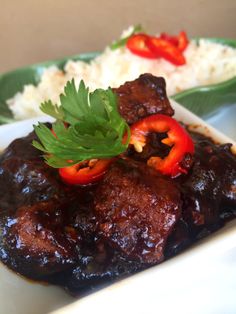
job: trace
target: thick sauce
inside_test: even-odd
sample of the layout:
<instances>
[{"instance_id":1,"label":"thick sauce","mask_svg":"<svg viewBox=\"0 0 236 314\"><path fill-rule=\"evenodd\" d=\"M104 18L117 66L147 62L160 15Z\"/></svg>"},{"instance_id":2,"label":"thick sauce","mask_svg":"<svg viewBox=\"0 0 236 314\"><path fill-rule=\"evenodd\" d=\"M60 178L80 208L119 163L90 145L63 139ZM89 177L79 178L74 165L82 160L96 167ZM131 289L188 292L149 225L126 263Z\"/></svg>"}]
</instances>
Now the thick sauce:
<instances>
[{"instance_id":1,"label":"thick sauce","mask_svg":"<svg viewBox=\"0 0 236 314\"><path fill-rule=\"evenodd\" d=\"M30 145L35 136L33 132L29 136L14 141L3 153L0 160L0 258L10 268L28 277L62 285L74 295L105 282L126 276L158 263L176 254L198 239L220 228L226 220L235 217L236 207L236 161L230 150L230 145L217 146L210 140L199 134L192 134L195 141L196 152L193 166L189 173L173 180L156 173L146 166L147 154L138 160L132 151L125 160L119 160L113 164L103 180L96 185L82 188L67 186L61 182L56 170L48 167L43 161L38 151ZM154 139L149 145L155 147Z\"/></svg>"},{"instance_id":2,"label":"thick sauce","mask_svg":"<svg viewBox=\"0 0 236 314\"><path fill-rule=\"evenodd\" d=\"M159 142L167 134L150 134L147 145L140 155L130 148L126 154L112 164L102 180L95 185L83 187L65 185L60 179L57 170L49 167L44 162L39 151L32 147L32 140L37 138L32 132L26 137L13 141L0 157L0 260L10 268L29 278L45 281L63 286L72 294L77 294L124 277L161 262L184 249L194 242L224 225L225 221L236 217L236 159L230 150L230 144L217 146L210 139L195 133L191 134L195 142L195 156L186 156L183 162L185 169L190 169L187 175L182 175L174 180L148 167L146 163L148 157L158 155L164 158L169 152L169 148ZM174 112L166 96L164 79L155 77L149 74L143 74L136 80L129 82L114 90L118 97L118 108L120 113L129 124L155 113L161 113L171 116Z\"/></svg>"}]
</instances>

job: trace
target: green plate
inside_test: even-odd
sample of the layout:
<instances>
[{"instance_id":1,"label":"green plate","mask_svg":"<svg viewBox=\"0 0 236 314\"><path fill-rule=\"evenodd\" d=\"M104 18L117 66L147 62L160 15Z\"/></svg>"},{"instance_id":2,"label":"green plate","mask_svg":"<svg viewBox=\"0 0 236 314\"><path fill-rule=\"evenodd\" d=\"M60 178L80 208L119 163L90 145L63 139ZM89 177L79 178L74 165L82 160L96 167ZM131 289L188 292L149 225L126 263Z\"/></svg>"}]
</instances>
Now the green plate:
<instances>
[{"instance_id":1,"label":"green plate","mask_svg":"<svg viewBox=\"0 0 236 314\"><path fill-rule=\"evenodd\" d=\"M236 104L236 77L219 84L212 85L193 88L177 94L172 97L172 98L197 115L205 119L214 114L223 107L227 105L229 106L235 104Z\"/></svg>"},{"instance_id":2,"label":"green plate","mask_svg":"<svg viewBox=\"0 0 236 314\"><path fill-rule=\"evenodd\" d=\"M57 66L63 70L64 66L68 60L79 61L77 60L88 62L100 54L97 52L91 52L93 53L88 53L76 55L70 57L66 57L62 59L44 62L25 67L0 75L0 124L8 123L15 121L11 112L7 107L6 100L14 96L18 92L23 90L23 86L27 84L32 84L36 85L39 83L41 75L44 69L53 65Z\"/></svg>"},{"instance_id":3,"label":"green plate","mask_svg":"<svg viewBox=\"0 0 236 314\"><path fill-rule=\"evenodd\" d=\"M63 69L65 64L69 59L77 61L78 60L89 62L100 54L97 51L92 53L87 53L64 58L59 60L50 61L33 65L15 70L2 75L0 75L0 124L8 123L14 121L14 119L6 104L6 100L14 96L17 92L22 91L24 84L32 84L37 85L43 70L44 69L52 65L56 65L61 69ZM211 114L226 104L228 105L236 103L236 77L232 79L219 84L194 88L185 91L175 95L172 98L201 117L205 117L210 114ZM218 42L222 44L236 48L236 40L215 38L207 38L207 40Z\"/></svg>"}]
</instances>

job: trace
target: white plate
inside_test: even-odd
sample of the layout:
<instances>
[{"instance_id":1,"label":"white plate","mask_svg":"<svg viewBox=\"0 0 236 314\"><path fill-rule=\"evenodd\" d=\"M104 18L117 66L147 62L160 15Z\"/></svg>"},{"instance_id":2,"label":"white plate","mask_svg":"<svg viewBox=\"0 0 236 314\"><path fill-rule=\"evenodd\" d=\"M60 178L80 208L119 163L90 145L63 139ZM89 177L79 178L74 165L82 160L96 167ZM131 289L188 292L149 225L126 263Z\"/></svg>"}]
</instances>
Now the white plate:
<instances>
[{"instance_id":1,"label":"white plate","mask_svg":"<svg viewBox=\"0 0 236 314\"><path fill-rule=\"evenodd\" d=\"M215 313L236 313L236 219L222 229L198 243L183 253L157 266L112 285L77 301L68 296L62 289L52 286L46 286L28 281L10 271L4 266L0 264L0 314L41 314L61 308L53 314L96 313L113 313L136 313L140 314L157 313ZM172 103L176 111L176 118L188 124L194 125L194 129L212 137L219 142L225 143L233 141L206 124L200 119L176 103ZM0 127L0 148L5 148L14 138L26 135L32 128L32 124L40 119L32 119ZM66 307L62 305L72 303ZM40 121L46 121L43 117ZM236 152L236 143L234 147Z\"/></svg>"},{"instance_id":2,"label":"white plate","mask_svg":"<svg viewBox=\"0 0 236 314\"><path fill-rule=\"evenodd\" d=\"M230 106L226 106L222 108L217 112L206 120L207 124L208 123L222 132L236 141L236 104Z\"/></svg>"}]
</instances>

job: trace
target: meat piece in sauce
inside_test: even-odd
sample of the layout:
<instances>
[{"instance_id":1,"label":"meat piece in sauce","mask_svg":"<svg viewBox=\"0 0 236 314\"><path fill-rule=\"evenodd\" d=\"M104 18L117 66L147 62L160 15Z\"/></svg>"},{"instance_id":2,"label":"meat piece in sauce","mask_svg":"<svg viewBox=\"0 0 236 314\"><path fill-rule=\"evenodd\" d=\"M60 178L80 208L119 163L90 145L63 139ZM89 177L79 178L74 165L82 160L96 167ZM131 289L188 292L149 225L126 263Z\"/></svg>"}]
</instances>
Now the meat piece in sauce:
<instances>
[{"instance_id":1,"label":"meat piece in sauce","mask_svg":"<svg viewBox=\"0 0 236 314\"><path fill-rule=\"evenodd\" d=\"M48 167L42 160L41 153L30 144L37 137L32 132L28 137L14 141L0 158L0 259L11 268L27 277L41 279L60 284L67 288L70 292L77 293L113 279L129 275L174 255L196 240L203 228L217 229L224 220L224 215L228 215L230 209L235 210L236 202L236 161L227 144L218 147L202 135L192 134L196 143L196 153L193 169L187 174L175 179L169 179L146 166L146 160L153 155L165 156L170 152L160 141L166 134L150 134L147 145L141 155L132 150L127 153L129 159L115 162L98 186L81 188L64 185L59 179L57 170ZM119 110L122 116L131 124L142 118L155 113L170 115L174 113L166 96L164 80L145 73L135 81L129 82L114 90L118 96Z\"/></svg>"},{"instance_id":2,"label":"meat piece in sauce","mask_svg":"<svg viewBox=\"0 0 236 314\"><path fill-rule=\"evenodd\" d=\"M0 236L1 250L1 257L3 261L19 272L31 278L43 279L43 278L71 267L75 262L75 246L77 239L74 229L70 228L66 223L66 216L70 214L63 207L55 201L39 202L35 205L29 206L23 206L17 209L15 214L6 216L0 220L0 226L1 232Z\"/></svg>"},{"instance_id":3,"label":"meat piece in sauce","mask_svg":"<svg viewBox=\"0 0 236 314\"><path fill-rule=\"evenodd\" d=\"M218 228L221 223L221 213L236 207L236 158L230 151L231 144L220 145L216 145L209 139L202 135L195 133L191 133L192 136L195 141L195 150L194 163L192 168L188 175L180 178L179 179L182 190L184 202L184 213L186 221L191 224L191 228L197 227Z\"/></svg>"},{"instance_id":4,"label":"meat piece in sauce","mask_svg":"<svg viewBox=\"0 0 236 314\"><path fill-rule=\"evenodd\" d=\"M62 199L65 195L65 187L59 179L57 170L50 167L45 163L41 157L41 152L32 146L32 142L36 137L35 133L33 132L26 137L18 139L12 142L1 157L0 160L0 207L2 210L10 207L13 209L22 206L34 204L39 201L45 201L52 198L57 199Z\"/></svg>"},{"instance_id":5,"label":"meat piece in sauce","mask_svg":"<svg viewBox=\"0 0 236 314\"><path fill-rule=\"evenodd\" d=\"M144 263L150 264L162 261L164 257L163 253L166 241L173 229L181 214L181 201L180 192L175 183L168 178L161 175L157 172L144 164L126 161L117 161L110 169L95 193L95 212L97 212L99 228L102 235L113 247L117 248L132 260L138 260Z\"/></svg>"},{"instance_id":6,"label":"meat piece in sauce","mask_svg":"<svg viewBox=\"0 0 236 314\"><path fill-rule=\"evenodd\" d=\"M64 279L64 283L69 291L74 294L81 293L81 291L86 291L89 287L93 289L97 287L98 285L110 283L118 278L123 278L147 267L147 265L143 264L138 261L133 261L127 258L127 257L108 245L105 241L95 240L96 246L93 244L87 244L83 249L83 256L80 260L80 262L68 275L65 284L65 277Z\"/></svg>"},{"instance_id":7,"label":"meat piece in sauce","mask_svg":"<svg viewBox=\"0 0 236 314\"><path fill-rule=\"evenodd\" d=\"M166 87L165 80L161 77L156 77L150 74L142 74L139 78L131 82L127 82L123 85L118 88L114 88L113 90L118 96L118 108L121 115L126 120L128 124L132 124L136 122L141 119L153 114L163 114L171 116L175 113L171 106L166 94Z\"/></svg>"},{"instance_id":8,"label":"meat piece in sauce","mask_svg":"<svg viewBox=\"0 0 236 314\"><path fill-rule=\"evenodd\" d=\"M13 141L5 151L0 159L0 226L1 259L12 268L18 272L33 278L43 278L50 275L71 267L75 260L74 244L72 237L73 229L67 227L67 218L71 214L70 205L71 200L75 198L75 192L73 188L69 188L63 184L59 178L57 170L46 165L41 156L41 152L32 146L32 140L36 139L36 134L33 132L27 136ZM79 191L76 191L77 198L80 198Z\"/></svg>"}]
</instances>

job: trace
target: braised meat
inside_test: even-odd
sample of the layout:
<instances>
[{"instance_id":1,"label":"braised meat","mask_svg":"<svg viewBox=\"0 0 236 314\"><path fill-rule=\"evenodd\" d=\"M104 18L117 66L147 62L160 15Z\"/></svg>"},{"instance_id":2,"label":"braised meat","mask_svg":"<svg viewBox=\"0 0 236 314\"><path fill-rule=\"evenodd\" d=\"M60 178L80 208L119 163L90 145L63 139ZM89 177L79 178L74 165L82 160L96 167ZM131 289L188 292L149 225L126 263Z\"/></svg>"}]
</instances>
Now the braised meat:
<instances>
[{"instance_id":1,"label":"braised meat","mask_svg":"<svg viewBox=\"0 0 236 314\"><path fill-rule=\"evenodd\" d=\"M66 269L75 263L75 247L78 240L76 233L70 226L67 226L68 221L69 209L64 208L55 201L39 202L31 206L23 206L17 209L15 214L4 216L1 213L0 226L1 231L0 236L0 243L1 247L0 256L3 261L16 271L31 278L39 279L43 279L48 276Z\"/></svg>"},{"instance_id":2,"label":"braised meat","mask_svg":"<svg viewBox=\"0 0 236 314\"><path fill-rule=\"evenodd\" d=\"M153 114L157 114L157 113L171 116L175 113L170 104L166 94L166 87L165 80L161 77L156 77L150 74L143 74L137 79L131 82L127 82L118 88L112 90L118 95L118 105L119 111L128 124L132 124L143 118Z\"/></svg>"},{"instance_id":3,"label":"braised meat","mask_svg":"<svg viewBox=\"0 0 236 314\"><path fill-rule=\"evenodd\" d=\"M123 278L136 272L148 267L148 264L143 264L137 261L128 260L126 255L122 254L113 248L103 241L99 240L92 243L87 243L82 249L82 254L79 262L75 268L73 268L71 272L67 274L66 280L62 273L63 279L57 277L55 282L62 284L73 294L75 295L84 291L95 288L97 289L98 285L108 284L118 278Z\"/></svg>"},{"instance_id":4,"label":"braised meat","mask_svg":"<svg viewBox=\"0 0 236 314\"><path fill-rule=\"evenodd\" d=\"M215 228L222 223L220 216L222 212L230 212L232 208L236 208L236 157L231 153L230 144L220 145L215 145L211 140L200 134L192 133L192 137L195 141L195 161L192 168L187 177L179 178L181 188L184 195L184 211L185 219L192 225L192 231L196 227L202 227Z\"/></svg>"},{"instance_id":5,"label":"braised meat","mask_svg":"<svg viewBox=\"0 0 236 314\"><path fill-rule=\"evenodd\" d=\"M130 274L143 268L139 263L131 261L102 241L98 233L96 219L93 209L93 203L95 186L91 186L82 188L64 185L58 176L57 170L48 167L44 162L39 151L32 146L32 140L36 137L34 132L23 138L15 140L5 151L1 156L0 195L0 259L11 268L19 273L33 279L44 280L66 286L73 294L77 292L112 279Z\"/></svg>"},{"instance_id":6,"label":"braised meat","mask_svg":"<svg viewBox=\"0 0 236 314\"><path fill-rule=\"evenodd\" d=\"M65 195L65 188L58 178L57 170L54 169L46 165L42 158L40 157L41 153L32 146L32 140L37 138L33 131L31 134L24 138L18 139L12 142L1 157L0 160L0 210L8 209L9 205L13 209L21 206L30 205L40 201L45 201L52 198L57 199L62 199Z\"/></svg>"},{"instance_id":7,"label":"braised meat","mask_svg":"<svg viewBox=\"0 0 236 314\"><path fill-rule=\"evenodd\" d=\"M98 224L102 235L110 244L124 253L131 259L150 264L159 262L164 259L163 251L167 239L181 215L181 200L180 193L174 182L158 173L144 164L127 161L119 161L111 166L103 181L99 186L95 194L95 210L98 216Z\"/></svg>"},{"instance_id":8,"label":"braised meat","mask_svg":"<svg viewBox=\"0 0 236 314\"><path fill-rule=\"evenodd\" d=\"M82 187L66 185L61 181L57 170L50 167L45 164L39 151L32 146L32 140L37 137L33 132L26 137L13 141L0 157L0 260L12 269L28 277L62 285L74 295L121 277L122 278L158 263L176 254L201 237L219 228L228 219L236 217L236 159L230 150L230 144L218 146L209 139L196 133L191 134L195 142L195 156L185 160L189 172L174 179L170 178L147 166L147 160L152 156L166 157L170 152L170 147L160 142L168 135L164 133L149 133L146 146L140 154L133 147L113 162L103 179L95 184ZM149 115L159 113L170 115L174 113L166 96L164 80L145 73L133 82L128 82L114 90L118 96L119 111L129 124Z\"/></svg>"}]
</instances>

